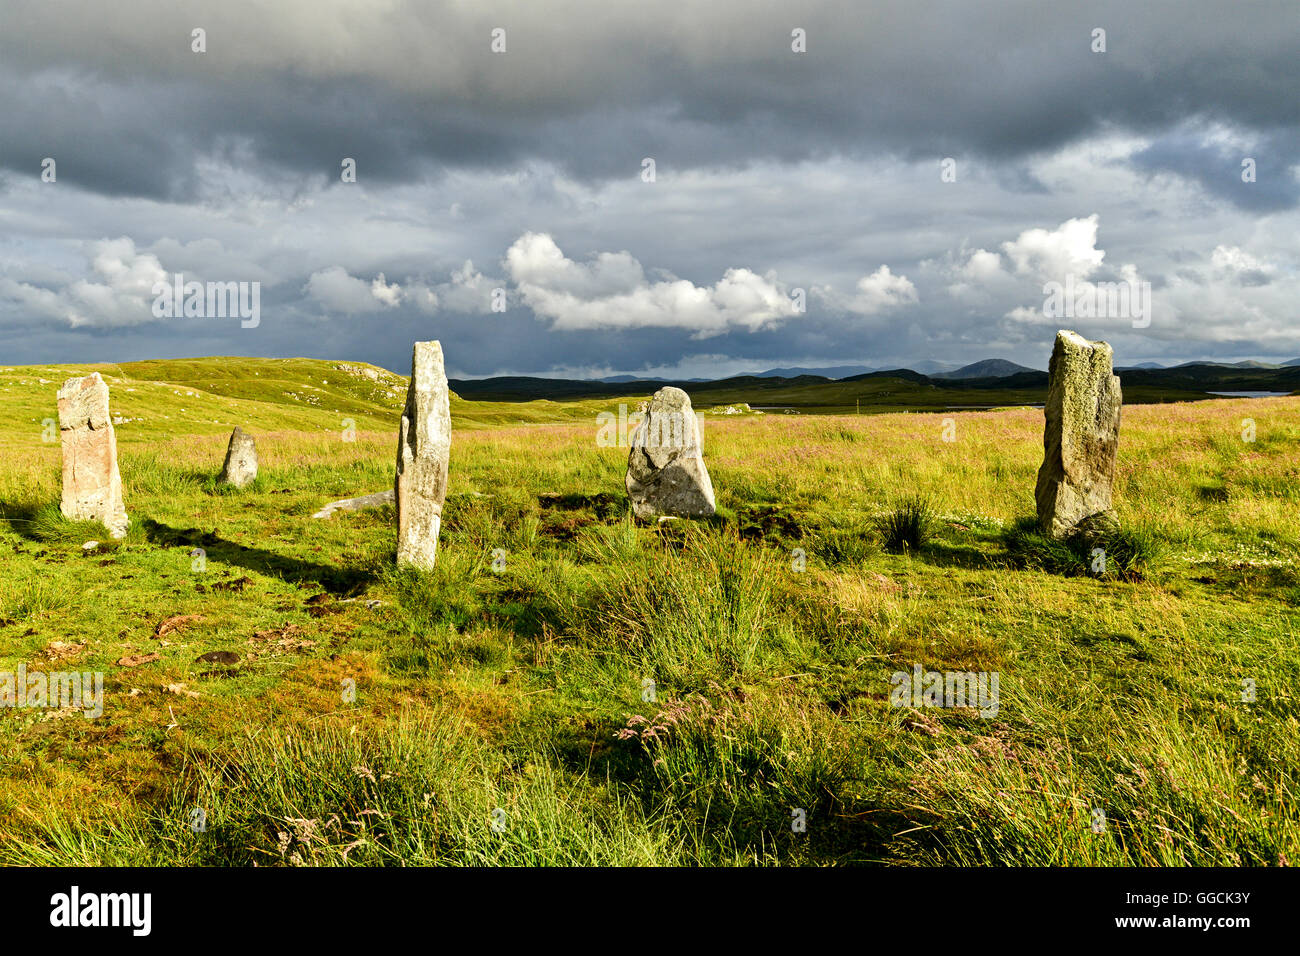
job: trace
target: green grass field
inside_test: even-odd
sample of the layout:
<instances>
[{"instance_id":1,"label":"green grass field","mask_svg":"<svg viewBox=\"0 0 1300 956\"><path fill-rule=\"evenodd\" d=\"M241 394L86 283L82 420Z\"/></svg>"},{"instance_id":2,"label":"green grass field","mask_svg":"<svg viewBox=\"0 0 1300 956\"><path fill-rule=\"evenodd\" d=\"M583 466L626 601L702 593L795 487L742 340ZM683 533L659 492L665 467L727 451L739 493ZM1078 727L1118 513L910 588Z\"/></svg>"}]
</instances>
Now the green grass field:
<instances>
[{"instance_id":1,"label":"green grass field","mask_svg":"<svg viewBox=\"0 0 1300 956\"><path fill-rule=\"evenodd\" d=\"M632 523L623 489L627 449L598 445L596 415L627 400L508 404L454 400L451 476L437 570L396 572L392 508L311 519L327 501L391 488L404 379L359 363L240 358L100 366L0 367L0 671L103 671L104 715L34 708L0 710L0 863L161 865L484 864L1281 865L1300 858L1300 567L1300 397L1132 406L1125 408L1115 500L1123 528L1098 574L1085 551L1046 541L1027 527L1042 450L1042 411L700 416L720 514L711 522ZM130 531L121 543L58 516L60 447L45 428L63 379L95 369L110 381ZM998 709L891 707L891 673L923 670L997 673ZM214 481L233 425L256 435L262 473L246 491L218 489Z\"/></svg>"}]
</instances>

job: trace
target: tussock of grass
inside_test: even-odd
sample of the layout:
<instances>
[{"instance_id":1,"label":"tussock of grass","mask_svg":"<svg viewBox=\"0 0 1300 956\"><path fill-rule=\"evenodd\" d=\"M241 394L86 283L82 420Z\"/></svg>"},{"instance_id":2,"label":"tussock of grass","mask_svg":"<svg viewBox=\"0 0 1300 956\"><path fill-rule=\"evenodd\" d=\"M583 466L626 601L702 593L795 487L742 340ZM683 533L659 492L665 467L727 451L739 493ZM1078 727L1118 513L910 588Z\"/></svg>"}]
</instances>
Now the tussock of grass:
<instances>
[{"instance_id":1,"label":"tussock of grass","mask_svg":"<svg viewBox=\"0 0 1300 956\"><path fill-rule=\"evenodd\" d=\"M730 681L750 677L765 659L780 654L790 632L783 621L772 613L773 583L786 571L777 551L742 541L726 530L686 527L680 550L667 549L641 553L638 559L618 568L603 586L589 590L582 606L574 609L573 623L631 653L645 673L667 686L687 690L702 688L709 680Z\"/></svg>"},{"instance_id":2,"label":"tussock of grass","mask_svg":"<svg viewBox=\"0 0 1300 956\"><path fill-rule=\"evenodd\" d=\"M107 530L100 522L87 520L75 520L64 517L58 504L48 504L41 507L22 528L22 533L34 540L50 544L75 544L80 545L88 541L95 540L106 546L113 540Z\"/></svg>"},{"instance_id":3,"label":"tussock of grass","mask_svg":"<svg viewBox=\"0 0 1300 956\"><path fill-rule=\"evenodd\" d=\"M879 544L861 528L832 528L821 532L817 537L813 545L813 551L830 566L862 564L876 556L879 551Z\"/></svg>"},{"instance_id":4,"label":"tussock of grass","mask_svg":"<svg viewBox=\"0 0 1300 956\"><path fill-rule=\"evenodd\" d=\"M37 617L64 609L70 605L74 596L68 589L47 578L36 577L20 582L0 595L0 619L9 619L19 622L27 622Z\"/></svg>"},{"instance_id":5,"label":"tussock of grass","mask_svg":"<svg viewBox=\"0 0 1300 956\"><path fill-rule=\"evenodd\" d=\"M1133 528L1108 529L1100 532L1078 532L1060 539L1042 533L1035 518L1024 518L1007 529L1003 539L1015 566L1069 576L1085 575L1131 581L1140 580L1158 566L1166 550L1159 537L1147 529Z\"/></svg>"},{"instance_id":6,"label":"tussock of grass","mask_svg":"<svg viewBox=\"0 0 1300 956\"><path fill-rule=\"evenodd\" d=\"M919 551L929 540L933 527L933 511L927 498L913 497L904 501L897 507L879 520L879 528L884 546L889 551L899 553L913 553Z\"/></svg>"}]
</instances>

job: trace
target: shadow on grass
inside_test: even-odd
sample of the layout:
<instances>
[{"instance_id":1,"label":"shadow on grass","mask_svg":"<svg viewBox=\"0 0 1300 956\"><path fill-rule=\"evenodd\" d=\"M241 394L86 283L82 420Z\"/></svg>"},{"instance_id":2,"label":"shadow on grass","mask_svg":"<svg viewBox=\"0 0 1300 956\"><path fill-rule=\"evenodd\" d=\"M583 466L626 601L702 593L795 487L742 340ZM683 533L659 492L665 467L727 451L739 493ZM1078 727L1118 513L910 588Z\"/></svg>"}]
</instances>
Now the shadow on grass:
<instances>
[{"instance_id":1,"label":"shadow on grass","mask_svg":"<svg viewBox=\"0 0 1300 956\"><path fill-rule=\"evenodd\" d=\"M355 596L377 577L367 569L338 567L306 561L256 547L249 547L227 540L212 532L206 532L196 528L177 529L145 517L140 524L146 538L150 543L166 547L202 548L208 558L296 584L311 582L338 596Z\"/></svg>"},{"instance_id":2,"label":"shadow on grass","mask_svg":"<svg viewBox=\"0 0 1300 956\"><path fill-rule=\"evenodd\" d=\"M976 570L986 570L994 566L994 558L989 552L970 545L958 545L932 540L912 555L918 559L932 565L942 567L957 567Z\"/></svg>"},{"instance_id":3,"label":"shadow on grass","mask_svg":"<svg viewBox=\"0 0 1300 956\"><path fill-rule=\"evenodd\" d=\"M40 539L36 532L36 517L44 506L33 502L25 502L21 503L0 501L0 521L14 534L25 539L35 541Z\"/></svg>"}]
</instances>

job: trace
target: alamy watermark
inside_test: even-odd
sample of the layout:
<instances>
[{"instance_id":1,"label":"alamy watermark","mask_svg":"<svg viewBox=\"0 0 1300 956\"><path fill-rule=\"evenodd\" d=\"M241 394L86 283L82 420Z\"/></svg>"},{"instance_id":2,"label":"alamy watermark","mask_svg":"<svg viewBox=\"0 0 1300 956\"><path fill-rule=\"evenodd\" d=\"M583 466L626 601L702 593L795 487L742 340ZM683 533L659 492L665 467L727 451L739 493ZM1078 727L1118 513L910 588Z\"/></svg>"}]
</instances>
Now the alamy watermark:
<instances>
[{"instance_id":1,"label":"alamy watermark","mask_svg":"<svg viewBox=\"0 0 1300 956\"><path fill-rule=\"evenodd\" d=\"M999 708L999 672L925 672L918 663L911 672L898 671L891 676L890 683L895 686L890 696L890 706L895 707L942 707L946 708L969 707L977 709L983 718L995 717Z\"/></svg>"},{"instance_id":2,"label":"alamy watermark","mask_svg":"<svg viewBox=\"0 0 1300 956\"><path fill-rule=\"evenodd\" d=\"M103 672L52 672L28 671L25 664L19 664L17 672L0 671L0 707L19 708L80 709L88 720L103 715Z\"/></svg>"},{"instance_id":3,"label":"alamy watermark","mask_svg":"<svg viewBox=\"0 0 1300 956\"><path fill-rule=\"evenodd\" d=\"M150 292L155 296L151 313L157 318L214 318L239 317L241 328L256 328L260 323L260 281L201 282L195 281L186 282L182 273L175 273L171 283L161 281L154 283Z\"/></svg>"},{"instance_id":4,"label":"alamy watermark","mask_svg":"<svg viewBox=\"0 0 1300 956\"><path fill-rule=\"evenodd\" d=\"M82 893L78 885L72 885L69 892L53 894L50 899L51 912L48 923L56 928L99 927L118 927L131 929L134 937L150 936L151 926L152 894L147 892L115 893Z\"/></svg>"}]
</instances>

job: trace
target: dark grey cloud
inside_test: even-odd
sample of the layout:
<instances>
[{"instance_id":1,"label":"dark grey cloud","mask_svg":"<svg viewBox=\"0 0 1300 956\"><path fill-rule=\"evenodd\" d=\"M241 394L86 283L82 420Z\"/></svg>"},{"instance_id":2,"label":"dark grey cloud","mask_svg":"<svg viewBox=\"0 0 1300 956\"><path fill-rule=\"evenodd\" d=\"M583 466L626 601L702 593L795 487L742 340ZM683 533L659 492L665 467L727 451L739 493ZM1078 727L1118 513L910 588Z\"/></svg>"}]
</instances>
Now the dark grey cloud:
<instances>
[{"instance_id":1,"label":"dark grey cloud","mask_svg":"<svg viewBox=\"0 0 1300 956\"><path fill-rule=\"evenodd\" d=\"M1300 349L1292 327L1300 251L1300 10L1292 0L1223 4L1214 0L1105 1L1079 9L1032 0L859 3L574 4L358 2L289 0L271 6L130 0L113 4L10 4L0 49L0 351L9 362L245 353L350 357L402 369L413 337L442 337L454 374L687 368L695 375L777 365L1006 357L1037 366L1055 328L1028 318L1042 300L1042 276L1016 273L1003 245L1096 214L1104 259L1092 279L1121 277L1127 265L1152 285L1162 317L1143 333L1112 325L1080 330L1112 338L1130 361L1216 355L1292 358ZM610 309L677 315L672 293L653 284L675 277L723 311L744 312L724 285L730 270L749 270L754 288L809 290L808 314L754 324L733 316L720 331L649 325L606 329L589 317L606 299L553 306L575 329L525 306L504 262L511 245L530 232L549 235L566 258L552 278L626 252L647 278ZM263 323L257 330L149 320L136 282L154 271L263 282ZM466 261L513 296L504 316L466 305L452 278ZM857 286L884 266L915 287L915 299L884 305ZM370 308L354 313L312 296L312 277L324 272ZM398 305L363 301L379 275L404 292ZM72 324L70 306L101 301L104 313ZM95 265L96 250L125 238L133 249ZM58 185L37 182L43 157L57 158ZM357 159L360 183L339 183L341 158ZM208 53L190 52L191 27L208 29ZM490 29L507 28L507 53L488 51ZM941 158L957 159L958 182L940 183ZM808 53L790 52L793 27L807 29ZM1240 182L1240 158L1257 160L1257 182ZM656 159L658 182L640 182L641 158ZM1106 29L1106 53L1089 49L1095 27ZM424 290L443 290L438 308L420 307Z\"/></svg>"},{"instance_id":2,"label":"dark grey cloud","mask_svg":"<svg viewBox=\"0 0 1300 956\"><path fill-rule=\"evenodd\" d=\"M31 174L42 155L64 154L77 183L108 193L177 198L193 188L196 160L240 148L246 160L274 172L335 177L340 157L352 155L375 181L402 181L452 167L498 167L536 158L589 181L634 175L644 154L674 169L887 154L913 160L949 155L1007 160L1053 150L1107 128L1160 135L1192 119L1266 133L1280 147L1293 146L1300 123L1300 12L1294 3L1102 2L1080 10L1028 0L977 5L953 2L853 4L658 6L653 11L576 3L560 21L541 5L376 5L366 29L337 35L347 24L337 4L289 4L279 12L242 4L175 9L172 4L134 3L127 33L119 9L86 3L75 16L36 4L18 9L1 41L0 95L13 107L2 118L0 164ZM1174 139L1147 154L1152 166L1215 183L1221 158ZM1296 198L1277 178L1239 201L1266 205ZM189 28L207 23L208 52L189 53ZM507 53L488 52L489 24L507 28ZM808 53L791 53L789 32L796 25L808 31ZM1107 52L1090 51L1092 28L1107 29Z\"/></svg>"},{"instance_id":3,"label":"dark grey cloud","mask_svg":"<svg viewBox=\"0 0 1300 956\"><path fill-rule=\"evenodd\" d=\"M1170 173L1198 183L1207 193L1250 211L1265 212L1294 208L1300 201L1300 178L1291 172L1300 160L1300 129L1261 132L1251 143L1216 142L1206 130L1180 130L1161 137L1132 157L1133 166L1154 173ZM1253 178L1243 179L1245 161L1253 162Z\"/></svg>"}]
</instances>

